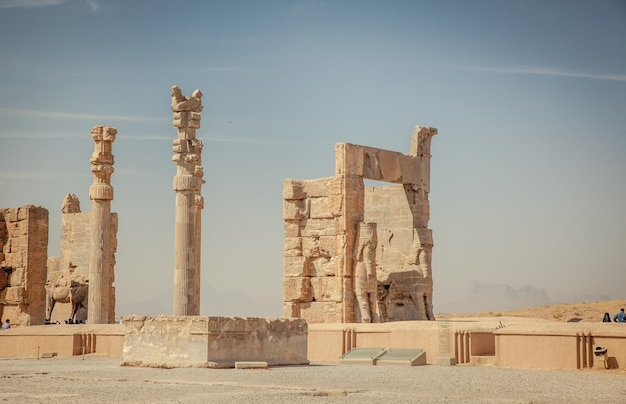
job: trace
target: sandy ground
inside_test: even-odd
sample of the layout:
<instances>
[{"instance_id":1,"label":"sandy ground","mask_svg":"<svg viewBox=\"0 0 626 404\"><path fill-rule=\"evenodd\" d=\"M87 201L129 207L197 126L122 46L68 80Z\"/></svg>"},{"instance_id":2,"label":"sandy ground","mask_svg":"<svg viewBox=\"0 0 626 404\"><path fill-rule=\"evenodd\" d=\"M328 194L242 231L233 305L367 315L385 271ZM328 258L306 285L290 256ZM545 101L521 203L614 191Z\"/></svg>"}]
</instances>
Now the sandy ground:
<instances>
[{"instance_id":1,"label":"sandy ground","mask_svg":"<svg viewBox=\"0 0 626 404\"><path fill-rule=\"evenodd\" d=\"M611 301L597 301L532 307L514 310L495 311L467 314L437 314L437 319L472 317L515 317L534 318L560 322L601 322L605 312L609 312L611 319L622 308L626 308L626 300L613 300Z\"/></svg>"},{"instance_id":2,"label":"sandy ground","mask_svg":"<svg viewBox=\"0 0 626 404\"><path fill-rule=\"evenodd\" d=\"M482 366L460 365L448 367L431 365L411 367L314 364L308 366L274 367L267 370L203 369L160 369L121 367L119 361L95 356L68 358L36 359L0 359L0 402L21 403L79 402L84 403L230 403L236 402L297 403L457 403L557 403L626 402L626 375L609 371L596 370L574 371L524 370Z\"/></svg>"}]
</instances>

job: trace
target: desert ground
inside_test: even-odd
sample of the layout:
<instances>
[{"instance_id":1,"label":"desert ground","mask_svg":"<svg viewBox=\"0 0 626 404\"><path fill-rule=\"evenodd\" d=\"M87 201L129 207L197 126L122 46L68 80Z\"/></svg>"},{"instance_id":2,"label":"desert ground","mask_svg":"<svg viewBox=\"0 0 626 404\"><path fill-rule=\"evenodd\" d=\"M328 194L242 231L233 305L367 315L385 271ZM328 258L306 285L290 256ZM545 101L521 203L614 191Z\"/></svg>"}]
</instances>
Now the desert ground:
<instances>
[{"instance_id":1,"label":"desert ground","mask_svg":"<svg viewBox=\"0 0 626 404\"><path fill-rule=\"evenodd\" d=\"M413 367L393 366L341 365L315 362L309 366L274 367L264 370L184 368L168 369L121 367L118 360L87 356L83 359L77 356L70 358L32 359L0 359L0 402L21 403L77 402L86 403L356 403L559 403L626 402L626 376L618 373L591 370L576 371L525 370L472 365L440 366L430 365Z\"/></svg>"},{"instance_id":2,"label":"desert ground","mask_svg":"<svg viewBox=\"0 0 626 404\"><path fill-rule=\"evenodd\" d=\"M622 308L626 308L626 300L613 300L609 301L599 301L575 303L532 307L521 309L501 311L494 311L466 314L445 313L437 315L437 319L473 317L517 317L536 318L561 322L601 322L605 312L609 313L612 319L615 314Z\"/></svg>"},{"instance_id":3,"label":"desert ground","mask_svg":"<svg viewBox=\"0 0 626 404\"><path fill-rule=\"evenodd\" d=\"M271 367L263 370L212 369L190 368L165 369L128 367L120 366L120 361L95 355L87 355L68 358L30 359L0 358L0 402L15 403L47 403L57 401L91 403L232 403L241 402L280 403L458 403L561 403L626 402L626 372L622 369L561 371L533 369L514 369L499 367L470 365L442 366L431 365L410 367L390 366L340 365L336 363L312 363L308 366ZM570 321L601 321L604 311L612 315L626 305L626 299L607 302L597 302L538 307L509 311L483 313L438 315L440 319L460 317L526 317L565 322Z\"/></svg>"}]
</instances>

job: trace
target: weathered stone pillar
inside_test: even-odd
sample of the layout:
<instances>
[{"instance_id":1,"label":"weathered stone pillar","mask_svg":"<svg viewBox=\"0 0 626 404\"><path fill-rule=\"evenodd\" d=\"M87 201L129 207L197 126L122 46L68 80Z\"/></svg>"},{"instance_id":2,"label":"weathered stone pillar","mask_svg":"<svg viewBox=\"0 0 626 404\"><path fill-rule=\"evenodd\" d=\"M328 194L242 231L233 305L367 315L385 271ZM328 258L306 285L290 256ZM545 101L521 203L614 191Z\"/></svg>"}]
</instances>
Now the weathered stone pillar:
<instances>
[{"instance_id":1,"label":"weathered stone pillar","mask_svg":"<svg viewBox=\"0 0 626 404\"><path fill-rule=\"evenodd\" d=\"M200 193L203 182L203 170L201 164L202 141L196 138L196 129L200 127L200 123L202 107L201 101L202 93L196 89L191 96L183 96L180 89L176 86L171 87L173 119L173 126L178 130L177 138L173 142L174 155L172 159L177 165L177 171L173 181L173 188L176 194L174 277L174 297L173 316L200 315L200 218L203 201Z\"/></svg>"},{"instance_id":2,"label":"weathered stone pillar","mask_svg":"<svg viewBox=\"0 0 626 404\"><path fill-rule=\"evenodd\" d=\"M89 267L88 316L89 324L105 324L109 323L114 307L111 307L112 296L111 296L113 277L111 273L112 268L111 219L111 209L110 205L113 198L113 188L110 184L110 179L113 172L114 157L112 153L112 143L115 139L117 131L115 128L107 126L94 126L91 133L94 143L94 151L90 159L94 182L90 188L89 195L92 201L91 222L91 249Z\"/></svg>"}]
</instances>

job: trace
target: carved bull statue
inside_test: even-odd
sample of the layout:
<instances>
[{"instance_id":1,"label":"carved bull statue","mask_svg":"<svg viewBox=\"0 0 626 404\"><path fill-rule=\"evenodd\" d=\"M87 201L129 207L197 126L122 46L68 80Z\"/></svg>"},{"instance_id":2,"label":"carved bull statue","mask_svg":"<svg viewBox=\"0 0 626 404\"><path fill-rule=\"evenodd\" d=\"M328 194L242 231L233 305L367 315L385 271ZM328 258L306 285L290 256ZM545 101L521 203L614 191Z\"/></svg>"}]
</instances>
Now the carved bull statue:
<instances>
[{"instance_id":1,"label":"carved bull statue","mask_svg":"<svg viewBox=\"0 0 626 404\"><path fill-rule=\"evenodd\" d=\"M70 317L66 321L66 323L74 323L77 311L80 307L84 307L82 302L88 297L88 279L83 275L64 275L54 281L49 280L46 284L46 301L47 305L46 316L46 322L50 322L51 317L56 303L70 303L72 309Z\"/></svg>"}]
</instances>

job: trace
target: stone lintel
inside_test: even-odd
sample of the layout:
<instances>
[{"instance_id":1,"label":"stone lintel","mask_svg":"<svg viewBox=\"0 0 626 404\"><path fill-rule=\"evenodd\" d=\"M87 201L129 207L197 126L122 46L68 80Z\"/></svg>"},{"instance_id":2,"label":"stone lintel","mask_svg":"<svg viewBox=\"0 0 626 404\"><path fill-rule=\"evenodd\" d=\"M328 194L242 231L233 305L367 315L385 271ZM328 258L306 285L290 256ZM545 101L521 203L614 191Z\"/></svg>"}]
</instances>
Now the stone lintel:
<instances>
[{"instance_id":1,"label":"stone lintel","mask_svg":"<svg viewBox=\"0 0 626 404\"><path fill-rule=\"evenodd\" d=\"M335 175L357 175L367 179L396 183L407 184L420 184L421 157L411 156L396 152L375 148L345 143L339 143L335 146L336 160Z\"/></svg>"}]
</instances>

